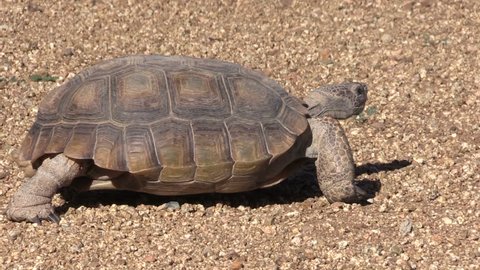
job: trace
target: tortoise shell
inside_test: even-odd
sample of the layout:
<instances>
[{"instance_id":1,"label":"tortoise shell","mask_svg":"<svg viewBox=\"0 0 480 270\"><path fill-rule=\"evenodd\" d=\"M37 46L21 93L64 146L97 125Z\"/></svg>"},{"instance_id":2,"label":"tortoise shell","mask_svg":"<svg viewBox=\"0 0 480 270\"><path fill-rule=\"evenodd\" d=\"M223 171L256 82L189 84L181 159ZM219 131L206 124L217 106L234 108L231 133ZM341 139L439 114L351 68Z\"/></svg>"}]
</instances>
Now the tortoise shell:
<instances>
[{"instance_id":1,"label":"tortoise shell","mask_svg":"<svg viewBox=\"0 0 480 270\"><path fill-rule=\"evenodd\" d=\"M306 148L311 144L311 134L306 117L307 111L299 100L291 96L277 83L261 74L235 64L221 61L183 57L143 56L132 56L106 61L81 72L68 82L48 94L41 103L36 120L25 138L20 153L20 158L35 165L46 155L62 153L70 158L80 160L92 160L97 167L110 170L127 172L142 184L135 190L157 194L186 194L208 192L235 192L249 190L274 184L284 178L289 165L304 157ZM120 188L119 183L112 188Z\"/></svg>"}]
</instances>

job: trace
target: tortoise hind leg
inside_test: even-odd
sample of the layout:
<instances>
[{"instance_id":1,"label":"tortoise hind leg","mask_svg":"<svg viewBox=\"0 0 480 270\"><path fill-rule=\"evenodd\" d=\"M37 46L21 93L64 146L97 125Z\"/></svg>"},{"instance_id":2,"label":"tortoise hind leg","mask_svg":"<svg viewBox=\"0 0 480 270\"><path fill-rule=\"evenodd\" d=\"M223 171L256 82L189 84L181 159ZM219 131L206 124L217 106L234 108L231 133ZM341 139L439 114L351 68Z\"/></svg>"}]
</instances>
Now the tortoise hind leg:
<instances>
[{"instance_id":1,"label":"tortoise hind leg","mask_svg":"<svg viewBox=\"0 0 480 270\"><path fill-rule=\"evenodd\" d=\"M310 122L314 137L313 142L318 154L316 162L317 177L321 191L330 203L335 202L345 202L350 203L362 201L367 198L367 193L354 183L355 173L355 167L352 153L343 129L340 125L337 120L329 117L311 119Z\"/></svg>"},{"instance_id":2,"label":"tortoise hind leg","mask_svg":"<svg viewBox=\"0 0 480 270\"><path fill-rule=\"evenodd\" d=\"M84 169L80 163L70 159L61 154L54 157L45 159L42 164L38 169L35 175L22 184L18 191L14 195L8 206L6 214L7 218L13 221L21 221L38 222L48 219L55 222L59 222L59 218L54 212L51 202L52 198L57 191L61 188L69 185L75 177L79 176Z\"/></svg>"}]
</instances>

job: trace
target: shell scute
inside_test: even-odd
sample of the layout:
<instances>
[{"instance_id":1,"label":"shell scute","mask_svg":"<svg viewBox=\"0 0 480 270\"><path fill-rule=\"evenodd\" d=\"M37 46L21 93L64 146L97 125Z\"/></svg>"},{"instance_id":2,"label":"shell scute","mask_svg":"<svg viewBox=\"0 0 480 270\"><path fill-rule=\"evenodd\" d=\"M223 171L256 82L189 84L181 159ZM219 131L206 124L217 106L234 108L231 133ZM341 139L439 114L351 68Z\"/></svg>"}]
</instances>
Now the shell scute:
<instances>
[{"instance_id":1,"label":"shell scute","mask_svg":"<svg viewBox=\"0 0 480 270\"><path fill-rule=\"evenodd\" d=\"M73 129L71 136L66 145L63 151L65 155L75 159L91 159L93 156L95 144L95 132L97 125L83 123L75 125Z\"/></svg>"},{"instance_id":2,"label":"shell scute","mask_svg":"<svg viewBox=\"0 0 480 270\"><path fill-rule=\"evenodd\" d=\"M195 171L194 153L192 133L189 121L168 118L157 123L153 124L151 128L157 155L163 167L159 180L165 182L181 182L192 181L194 177Z\"/></svg>"},{"instance_id":3,"label":"shell scute","mask_svg":"<svg viewBox=\"0 0 480 270\"><path fill-rule=\"evenodd\" d=\"M124 151L125 146L124 139L124 132L123 128L110 124L105 124L98 126L96 132L96 139L95 150L93 158L96 165L103 168L112 169L110 170L129 171L124 156Z\"/></svg>"},{"instance_id":4,"label":"shell scute","mask_svg":"<svg viewBox=\"0 0 480 270\"><path fill-rule=\"evenodd\" d=\"M148 68L132 67L125 70L113 77L111 90L112 106L111 111L113 120L126 124L135 123L148 123L163 118L169 114L169 104L166 81L163 72L152 70Z\"/></svg>"},{"instance_id":5,"label":"shell scute","mask_svg":"<svg viewBox=\"0 0 480 270\"><path fill-rule=\"evenodd\" d=\"M234 162L233 175L238 176L256 175L260 177L268 166L269 160L271 159L272 155L268 153L263 134L262 128L260 123L247 121L237 118L227 122L227 125L230 136L230 145L232 156Z\"/></svg>"},{"instance_id":6,"label":"shell scute","mask_svg":"<svg viewBox=\"0 0 480 270\"><path fill-rule=\"evenodd\" d=\"M231 112L230 104L225 90L223 85L221 76L213 74L209 72L194 70L186 70L179 72L173 72L168 74L170 81L170 88L172 96L172 101L173 111L178 117L191 119L207 117L224 118L230 116Z\"/></svg>"},{"instance_id":7,"label":"shell scute","mask_svg":"<svg viewBox=\"0 0 480 270\"><path fill-rule=\"evenodd\" d=\"M194 154L195 162L197 166L195 176L196 181L209 182L216 183L228 179L231 175L233 165L233 161L231 159L229 141L226 129L222 121L207 121L203 120L201 121L197 121L192 124L194 143Z\"/></svg>"}]
</instances>

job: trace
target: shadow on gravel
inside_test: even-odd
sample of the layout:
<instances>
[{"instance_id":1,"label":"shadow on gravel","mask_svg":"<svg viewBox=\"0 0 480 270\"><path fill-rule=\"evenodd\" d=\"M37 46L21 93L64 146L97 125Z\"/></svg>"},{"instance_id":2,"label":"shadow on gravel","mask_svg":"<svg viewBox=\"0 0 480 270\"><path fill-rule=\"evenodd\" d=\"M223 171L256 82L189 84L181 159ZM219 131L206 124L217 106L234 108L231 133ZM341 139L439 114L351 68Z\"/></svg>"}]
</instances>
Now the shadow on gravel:
<instances>
[{"instance_id":1,"label":"shadow on gravel","mask_svg":"<svg viewBox=\"0 0 480 270\"><path fill-rule=\"evenodd\" d=\"M355 171L355 172L357 176L363 174L371 174L380 172L385 171L391 171L401 169L405 167L409 166L413 163L412 162L408 160L394 160L394 161L387 163L368 163L357 167Z\"/></svg>"},{"instance_id":2,"label":"shadow on gravel","mask_svg":"<svg viewBox=\"0 0 480 270\"><path fill-rule=\"evenodd\" d=\"M375 173L397 170L410 166L412 162L408 160L394 160L388 163L369 163L361 165L356 167L355 172L357 178L361 175L366 174L370 175ZM381 189L381 183L378 179L374 180L367 179L363 179L362 181L357 182L357 185L367 192L370 198L374 198L374 194L378 193Z\"/></svg>"},{"instance_id":3,"label":"shadow on gravel","mask_svg":"<svg viewBox=\"0 0 480 270\"><path fill-rule=\"evenodd\" d=\"M243 206L253 208L274 204L289 204L295 202L302 202L310 198L323 196L318 186L315 171L314 162L305 164L303 169L278 185L268 188L246 192L227 194L204 194L181 196L158 196L142 193L126 191L104 190L106 191L89 191L73 195L70 190L64 190L63 195L67 200L65 204L56 209L57 213L62 214L67 211L69 207L78 208L79 206L94 207L111 204L137 206L142 204L158 206L171 201L175 201L181 204L185 203L194 204L201 204L206 208L220 203L221 204L233 207ZM365 164L356 168L356 175L377 173L383 171L390 171L400 169L409 166L412 162L405 160L395 160L389 163L383 163ZM363 179L355 183L374 197L375 193L379 192L381 188L381 182L377 179Z\"/></svg>"}]
</instances>

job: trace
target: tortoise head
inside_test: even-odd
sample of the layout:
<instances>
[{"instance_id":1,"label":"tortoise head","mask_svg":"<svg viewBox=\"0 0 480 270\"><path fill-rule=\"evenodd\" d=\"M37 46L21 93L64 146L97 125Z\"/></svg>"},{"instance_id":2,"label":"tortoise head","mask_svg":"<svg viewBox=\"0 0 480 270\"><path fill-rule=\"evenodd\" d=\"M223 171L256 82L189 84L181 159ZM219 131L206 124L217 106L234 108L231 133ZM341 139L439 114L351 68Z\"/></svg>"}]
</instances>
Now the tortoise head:
<instances>
[{"instance_id":1,"label":"tortoise head","mask_svg":"<svg viewBox=\"0 0 480 270\"><path fill-rule=\"evenodd\" d=\"M360 114L364 109L367 98L367 88L366 84L355 82L348 82L340 84L324 86L314 90L304 99L305 103L308 105L309 115L312 117L330 116L336 119L345 119L354 115Z\"/></svg>"}]
</instances>

